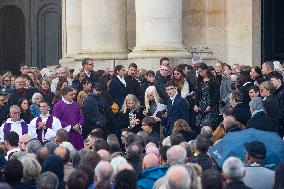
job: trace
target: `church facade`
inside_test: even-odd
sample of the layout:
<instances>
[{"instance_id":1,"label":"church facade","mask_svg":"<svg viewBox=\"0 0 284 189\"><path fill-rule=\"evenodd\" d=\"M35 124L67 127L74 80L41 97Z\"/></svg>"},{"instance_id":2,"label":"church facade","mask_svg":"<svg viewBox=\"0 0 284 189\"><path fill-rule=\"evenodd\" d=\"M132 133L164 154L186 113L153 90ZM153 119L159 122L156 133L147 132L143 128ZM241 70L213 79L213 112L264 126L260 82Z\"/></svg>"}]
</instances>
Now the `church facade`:
<instances>
[{"instance_id":1,"label":"church facade","mask_svg":"<svg viewBox=\"0 0 284 189\"><path fill-rule=\"evenodd\" d=\"M159 59L164 56L170 57L174 64L183 63L190 63L192 56L200 56L206 63L213 63L218 60L231 64L259 65L266 60L284 60L284 29L283 25L284 17L284 2L279 0L150 0L23 0L0 0L0 70L12 69L21 62L27 62L30 66L45 67L60 63L71 68L80 67L81 60L86 57L92 57L95 61L95 69L112 68L118 64L128 64L135 61L140 67L150 69L157 69Z\"/></svg>"}]
</instances>

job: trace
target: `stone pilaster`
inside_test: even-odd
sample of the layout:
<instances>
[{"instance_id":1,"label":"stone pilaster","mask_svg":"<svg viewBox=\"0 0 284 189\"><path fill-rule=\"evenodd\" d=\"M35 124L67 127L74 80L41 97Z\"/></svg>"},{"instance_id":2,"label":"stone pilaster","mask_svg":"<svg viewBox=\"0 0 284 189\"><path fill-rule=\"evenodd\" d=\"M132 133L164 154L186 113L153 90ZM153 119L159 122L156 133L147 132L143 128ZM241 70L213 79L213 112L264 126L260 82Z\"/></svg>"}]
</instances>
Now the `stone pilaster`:
<instances>
[{"instance_id":1,"label":"stone pilaster","mask_svg":"<svg viewBox=\"0 0 284 189\"><path fill-rule=\"evenodd\" d=\"M129 54L129 58L153 58L165 56L169 57L190 58L191 54L186 50L182 43L182 0L153 0L149 1L141 0L135 0L136 20L136 46L133 51L133 52Z\"/></svg>"},{"instance_id":2,"label":"stone pilaster","mask_svg":"<svg viewBox=\"0 0 284 189\"><path fill-rule=\"evenodd\" d=\"M127 44L127 26L126 28L127 20L127 0L82 0L82 49L83 54L76 56L76 58L81 58L86 56L104 60L111 59L127 59L128 55Z\"/></svg>"}]
</instances>

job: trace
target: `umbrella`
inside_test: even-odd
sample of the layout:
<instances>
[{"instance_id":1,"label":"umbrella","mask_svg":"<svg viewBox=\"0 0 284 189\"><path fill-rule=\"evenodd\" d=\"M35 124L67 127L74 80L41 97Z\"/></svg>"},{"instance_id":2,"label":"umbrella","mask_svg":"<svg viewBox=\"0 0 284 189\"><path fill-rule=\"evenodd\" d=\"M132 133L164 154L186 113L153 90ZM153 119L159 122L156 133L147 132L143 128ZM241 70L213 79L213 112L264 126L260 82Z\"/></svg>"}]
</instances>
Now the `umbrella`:
<instances>
[{"instance_id":1,"label":"umbrella","mask_svg":"<svg viewBox=\"0 0 284 189\"><path fill-rule=\"evenodd\" d=\"M234 156L239 158L242 160L244 159L245 151L244 143L255 141L260 141L264 143L267 151L266 156L264 163L265 167L273 168L280 163L284 161L284 142L281 138L277 133L258 130L253 128L252 128L241 131L227 133L224 138L214 145L209 149L209 153L216 163L217 163L218 167L222 167L223 162L230 156Z\"/></svg>"}]
</instances>

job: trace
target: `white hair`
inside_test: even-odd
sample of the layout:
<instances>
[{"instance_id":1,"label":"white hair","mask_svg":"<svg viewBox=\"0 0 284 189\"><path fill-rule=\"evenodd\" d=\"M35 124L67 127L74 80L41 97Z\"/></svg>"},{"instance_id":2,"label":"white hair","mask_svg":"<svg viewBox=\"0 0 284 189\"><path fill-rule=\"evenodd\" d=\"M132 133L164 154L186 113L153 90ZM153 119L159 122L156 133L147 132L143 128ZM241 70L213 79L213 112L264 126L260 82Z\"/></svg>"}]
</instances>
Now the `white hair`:
<instances>
[{"instance_id":1,"label":"white hair","mask_svg":"<svg viewBox=\"0 0 284 189\"><path fill-rule=\"evenodd\" d=\"M243 164L241 160L239 158L233 157L228 157L223 164L222 169L223 172L225 177L231 180L241 180L243 177L245 173L245 169Z\"/></svg>"},{"instance_id":2,"label":"white hair","mask_svg":"<svg viewBox=\"0 0 284 189\"><path fill-rule=\"evenodd\" d=\"M274 69L274 71L277 71L281 73L283 72L283 67L280 62L281 61L273 61Z\"/></svg>"},{"instance_id":3,"label":"white hair","mask_svg":"<svg viewBox=\"0 0 284 189\"><path fill-rule=\"evenodd\" d=\"M19 106L15 105L12 105L10 108L10 112L14 109L16 109L21 110Z\"/></svg>"},{"instance_id":4,"label":"white hair","mask_svg":"<svg viewBox=\"0 0 284 189\"><path fill-rule=\"evenodd\" d=\"M32 97L32 102L34 105L37 97L41 97L43 100L43 96L39 93L34 93Z\"/></svg>"},{"instance_id":5,"label":"white hair","mask_svg":"<svg viewBox=\"0 0 284 189\"><path fill-rule=\"evenodd\" d=\"M114 173L112 165L109 162L105 161L100 161L96 167L95 170L95 175L97 179L96 181L98 182L103 181L110 181L112 179L113 171Z\"/></svg>"},{"instance_id":6,"label":"white hair","mask_svg":"<svg viewBox=\"0 0 284 189\"><path fill-rule=\"evenodd\" d=\"M166 176L167 180L167 185L169 189L186 189L190 188L191 182L191 178L187 170L184 166L178 165L173 165L175 166L171 166L167 172Z\"/></svg>"},{"instance_id":7,"label":"white hair","mask_svg":"<svg viewBox=\"0 0 284 189\"><path fill-rule=\"evenodd\" d=\"M173 146L169 149L168 150L166 154L168 163L171 165L182 164L184 164L186 159L187 154L185 149L182 147L178 145L175 145Z\"/></svg>"},{"instance_id":8,"label":"white hair","mask_svg":"<svg viewBox=\"0 0 284 189\"><path fill-rule=\"evenodd\" d=\"M150 108L148 95L149 93L153 93L154 99L156 104L160 103L160 99L159 95L155 86L150 86L146 89L145 94L145 101L146 113L148 113Z\"/></svg>"},{"instance_id":9,"label":"white hair","mask_svg":"<svg viewBox=\"0 0 284 189\"><path fill-rule=\"evenodd\" d=\"M117 174L118 172L118 167L123 164L128 162L127 161L123 156L116 156L118 157L114 157L111 161L111 164L114 170L114 174Z\"/></svg>"}]
</instances>

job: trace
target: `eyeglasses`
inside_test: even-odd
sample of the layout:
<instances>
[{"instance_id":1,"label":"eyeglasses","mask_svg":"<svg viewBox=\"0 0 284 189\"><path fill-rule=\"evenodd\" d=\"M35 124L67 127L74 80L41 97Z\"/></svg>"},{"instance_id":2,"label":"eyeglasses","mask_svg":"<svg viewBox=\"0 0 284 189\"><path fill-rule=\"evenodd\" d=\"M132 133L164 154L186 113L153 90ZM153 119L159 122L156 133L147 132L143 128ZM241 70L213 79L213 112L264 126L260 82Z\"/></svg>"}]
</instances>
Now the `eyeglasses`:
<instances>
[{"instance_id":1,"label":"eyeglasses","mask_svg":"<svg viewBox=\"0 0 284 189\"><path fill-rule=\"evenodd\" d=\"M161 71L170 71L166 69L165 69L161 69Z\"/></svg>"},{"instance_id":2,"label":"eyeglasses","mask_svg":"<svg viewBox=\"0 0 284 189\"><path fill-rule=\"evenodd\" d=\"M3 102L5 102L5 99L1 99L0 101Z\"/></svg>"},{"instance_id":3,"label":"eyeglasses","mask_svg":"<svg viewBox=\"0 0 284 189\"><path fill-rule=\"evenodd\" d=\"M89 63L88 65L92 66L94 65Z\"/></svg>"}]
</instances>

